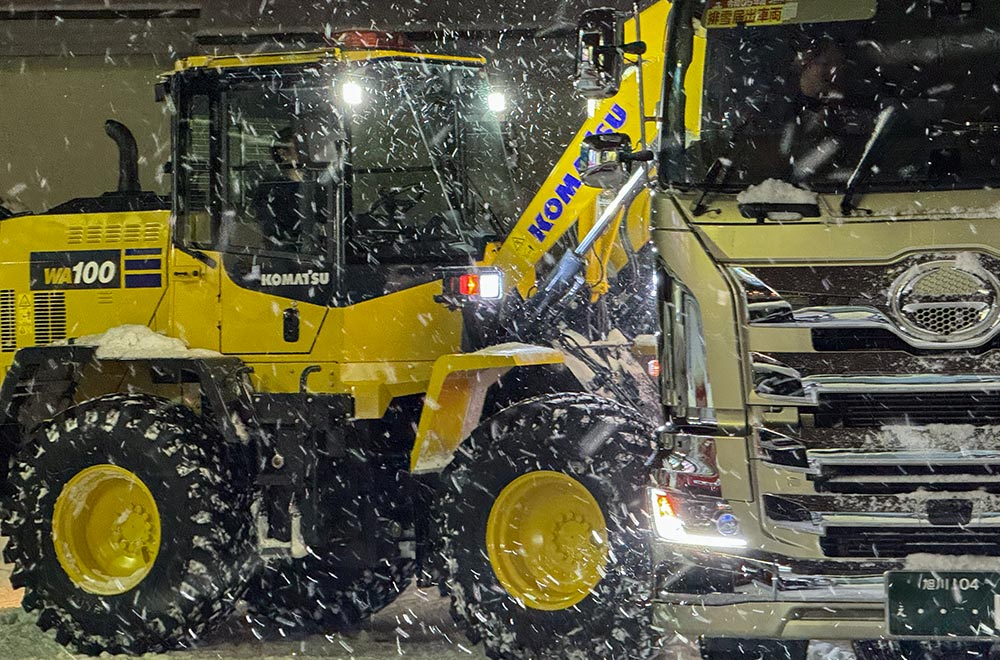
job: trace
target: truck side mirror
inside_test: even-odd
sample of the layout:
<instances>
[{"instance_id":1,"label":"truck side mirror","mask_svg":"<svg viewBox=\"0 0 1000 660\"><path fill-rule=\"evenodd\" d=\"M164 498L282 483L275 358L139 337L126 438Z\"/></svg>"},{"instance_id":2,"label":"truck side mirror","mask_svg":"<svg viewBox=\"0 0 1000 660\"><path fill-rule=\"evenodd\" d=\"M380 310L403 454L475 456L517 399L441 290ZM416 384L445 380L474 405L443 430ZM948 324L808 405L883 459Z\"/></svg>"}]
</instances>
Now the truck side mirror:
<instances>
[{"instance_id":1,"label":"truck side mirror","mask_svg":"<svg viewBox=\"0 0 1000 660\"><path fill-rule=\"evenodd\" d=\"M578 40L574 88L584 97L590 99L598 99L612 97L618 92L624 65L624 55L621 49L624 39L624 31L615 9L606 7L584 11L578 24Z\"/></svg>"},{"instance_id":2,"label":"truck side mirror","mask_svg":"<svg viewBox=\"0 0 1000 660\"><path fill-rule=\"evenodd\" d=\"M169 82L161 81L154 84L154 96L155 102L160 103L168 99L171 93Z\"/></svg>"},{"instance_id":3,"label":"truck side mirror","mask_svg":"<svg viewBox=\"0 0 1000 660\"><path fill-rule=\"evenodd\" d=\"M603 189L615 189L625 184L628 179L633 162L652 160L652 153L648 151L633 152L630 136L622 133L600 133L585 137L582 142L579 169L583 185Z\"/></svg>"}]
</instances>

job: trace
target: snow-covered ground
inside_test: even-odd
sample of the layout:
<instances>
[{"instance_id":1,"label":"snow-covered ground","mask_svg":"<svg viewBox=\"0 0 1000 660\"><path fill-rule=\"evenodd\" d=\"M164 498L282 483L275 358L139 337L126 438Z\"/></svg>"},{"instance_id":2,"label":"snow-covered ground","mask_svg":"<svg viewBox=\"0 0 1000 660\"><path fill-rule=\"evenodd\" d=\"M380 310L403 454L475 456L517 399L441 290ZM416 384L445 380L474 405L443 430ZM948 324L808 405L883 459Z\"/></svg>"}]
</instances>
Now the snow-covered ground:
<instances>
[{"instance_id":1,"label":"snow-covered ground","mask_svg":"<svg viewBox=\"0 0 1000 660\"><path fill-rule=\"evenodd\" d=\"M486 658L481 648L472 646L450 619L447 600L439 597L436 592L412 588L394 604L374 617L364 631L354 635L320 635L294 639L259 641L237 620L223 630L215 633L197 649L142 656L148 660L287 660L291 658L335 658L347 660L395 660L402 657L414 660L473 660ZM20 593L11 590L8 581L9 567L0 564L0 660L83 660L86 656L72 654L35 626L35 615L25 613L18 608ZM853 660L854 656L842 645L814 644L809 660ZM693 645L675 639L665 647L661 660L696 660L700 657ZM0 538L0 550L5 541Z\"/></svg>"}]
</instances>

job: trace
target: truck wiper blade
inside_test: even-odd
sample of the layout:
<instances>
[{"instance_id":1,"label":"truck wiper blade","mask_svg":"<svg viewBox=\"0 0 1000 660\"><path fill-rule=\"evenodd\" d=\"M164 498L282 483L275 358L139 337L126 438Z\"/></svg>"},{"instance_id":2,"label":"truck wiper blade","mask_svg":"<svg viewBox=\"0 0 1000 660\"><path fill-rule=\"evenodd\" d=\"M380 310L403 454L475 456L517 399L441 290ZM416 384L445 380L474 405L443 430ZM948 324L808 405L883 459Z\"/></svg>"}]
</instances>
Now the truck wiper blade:
<instances>
[{"instance_id":1,"label":"truck wiper blade","mask_svg":"<svg viewBox=\"0 0 1000 660\"><path fill-rule=\"evenodd\" d=\"M857 208L855 198L858 186L869 176L875 163L881 147L890 134L900 115L900 108L894 104L883 109L877 118L874 128L863 153L857 165L849 178L840 207L843 215L849 215Z\"/></svg>"},{"instance_id":2,"label":"truck wiper blade","mask_svg":"<svg viewBox=\"0 0 1000 660\"><path fill-rule=\"evenodd\" d=\"M706 199L710 190L720 187L724 184L732 168L733 164L731 160L723 157L718 157L709 167L703 179L703 184L700 195L696 201L691 205L691 212L694 217L698 217L704 214L707 210Z\"/></svg>"}]
</instances>

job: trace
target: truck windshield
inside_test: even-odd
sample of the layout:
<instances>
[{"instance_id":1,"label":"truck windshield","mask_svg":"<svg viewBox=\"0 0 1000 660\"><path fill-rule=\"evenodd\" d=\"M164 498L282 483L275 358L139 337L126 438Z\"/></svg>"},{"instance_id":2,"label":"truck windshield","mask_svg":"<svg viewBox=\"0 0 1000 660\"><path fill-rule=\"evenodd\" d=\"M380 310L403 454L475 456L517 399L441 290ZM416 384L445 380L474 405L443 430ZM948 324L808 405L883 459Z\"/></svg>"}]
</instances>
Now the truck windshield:
<instances>
[{"instance_id":1,"label":"truck windshield","mask_svg":"<svg viewBox=\"0 0 1000 660\"><path fill-rule=\"evenodd\" d=\"M269 72L243 71L229 75L214 91L220 95L221 122L197 121L194 111L188 123L191 134L184 142L189 150L204 150L204 158L192 153L182 158L190 206L205 205L193 197L220 196L219 241L223 250L326 254L335 238L347 263L467 263L491 239L502 236L513 218L516 203L497 116L487 107L488 84L480 68L449 63L402 60L379 60L342 66L287 67ZM193 170L210 166L210 139L195 136L195 128L218 125L223 132L220 185L209 192L206 177Z\"/></svg>"},{"instance_id":2,"label":"truck windshield","mask_svg":"<svg viewBox=\"0 0 1000 660\"><path fill-rule=\"evenodd\" d=\"M694 54L682 84L674 85L669 104L674 107L661 173L671 185L700 188L712 163L724 158L733 163L724 187L741 188L773 177L821 192L842 192L874 131L880 113L892 106L898 118L884 148L876 156L864 187L883 190L986 187L1000 184L1000 6L996 3L914 3L910 0L880 0L874 20L771 26L744 26L703 30L696 17L681 23L677 38Z\"/></svg>"}]
</instances>

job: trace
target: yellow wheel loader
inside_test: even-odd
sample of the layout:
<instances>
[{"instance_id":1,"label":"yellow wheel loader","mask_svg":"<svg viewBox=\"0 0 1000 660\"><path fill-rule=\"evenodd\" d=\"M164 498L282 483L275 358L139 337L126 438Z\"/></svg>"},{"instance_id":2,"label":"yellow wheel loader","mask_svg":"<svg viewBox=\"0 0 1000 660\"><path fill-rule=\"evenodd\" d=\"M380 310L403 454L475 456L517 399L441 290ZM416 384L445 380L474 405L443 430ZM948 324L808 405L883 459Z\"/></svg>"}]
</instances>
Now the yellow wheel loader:
<instances>
[{"instance_id":1,"label":"yellow wheel loader","mask_svg":"<svg viewBox=\"0 0 1000 660\"><path fill-rule=\"evenodd\" d=\"M15 565L11 583L25 589L23 605L63 642L86 653L141 653L190 646L245 598L250 620L263 628L349 630L397 597L417 572L450 588L457 619L495 657L644 657L652 652L648 610L650 563L645 497L652 419L637 412L655 391L644 368L653 368L629 292L653 285L635 265L647 244L645 198L626 209L583 184L584 172L615 174L618 164L579 162L580 148L616 130L643 142L653 97L641 84L643 70L659 75L662 58L642 55L640 24L652 44L662 40L665 10L661 6L621 22L600 52L628 54L621 93L599 104L535 198L517 220L498 118L490 109L482 59L418 53L397 36L352 32L341 45L309 52L195 57L180 61L156 88L173 115L172 201L141 192L135 172L135 146L123 126L108 124L123 154L119 191L63 204L43 214L5 214L0 226L5 248L0 267L0 456L7 560ZM535 269L562 236L574 247L550 285L536 286ZM571 322L554 310L572 297Z\"/></svg>"}]
</instances>

